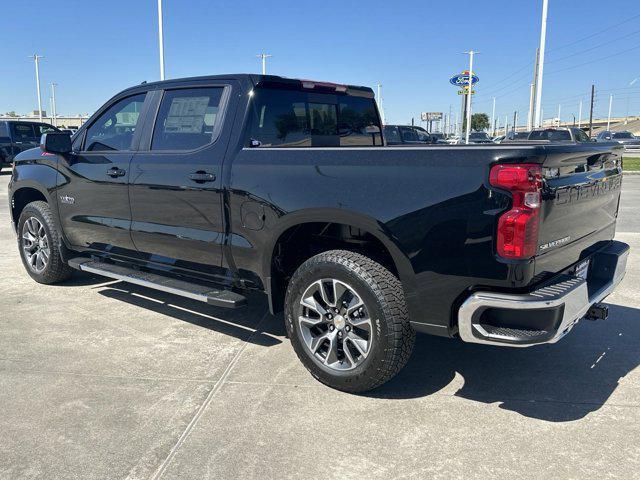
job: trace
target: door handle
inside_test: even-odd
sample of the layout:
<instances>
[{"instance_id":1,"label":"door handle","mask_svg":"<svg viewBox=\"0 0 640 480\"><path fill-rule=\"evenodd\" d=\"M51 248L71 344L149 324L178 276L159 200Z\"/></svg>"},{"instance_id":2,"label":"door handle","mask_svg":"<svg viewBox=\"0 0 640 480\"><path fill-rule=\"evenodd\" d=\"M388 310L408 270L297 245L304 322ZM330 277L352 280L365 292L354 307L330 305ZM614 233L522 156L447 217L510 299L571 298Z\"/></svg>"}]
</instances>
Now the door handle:
<instances>
[{"instance_id":1,"label":"door handle","mask_svg":"<svg viewBox=\"0 0 640 480\"><path fill-rule=\"evenodd\" d=\"M113 178L121 177L125 175L126 171L122 169L120 169L116 167L113 167L107 171L107 175L108 175Z\"/></svg>"},{"instance_id":2,"label":"door handle","mask_svg":"<svg viewBox=\"0 0 640 480\"><path fill-rule=\"evenodd\" d=\"M197 183L202 183L215 181L216 177L216 175L212 173L208 173L204 171L198 171L188 175L188 178L193 181Z\"/></svg>"}]
</instances>

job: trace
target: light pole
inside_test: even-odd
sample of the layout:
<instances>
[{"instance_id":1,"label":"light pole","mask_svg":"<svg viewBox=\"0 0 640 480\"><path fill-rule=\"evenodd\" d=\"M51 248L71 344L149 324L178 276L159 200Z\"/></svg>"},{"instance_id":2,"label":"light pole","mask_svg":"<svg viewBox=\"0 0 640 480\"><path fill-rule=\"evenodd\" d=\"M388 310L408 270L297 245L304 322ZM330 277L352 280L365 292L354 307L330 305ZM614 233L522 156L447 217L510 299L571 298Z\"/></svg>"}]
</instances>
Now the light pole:
<instances>
[{"instance_id":1,"label":"light pole","mask_svg":"<svg viewBox=\"0 0 640 480\"><path fill-rule=\"evenodd\" d=\"M53 82L51 83L52 97L52 107L53 125L57 127L57 110L56 103L55 88L57 84Z\"/></svg>"},{"instance_id":2,"label":"light pole","mask_svg":"<svg viewBox=\"0 0 640 480\"><path fill-rule=\"evenodd\" d=\"M493 103L491 121L491 128L493 128L495 116L496 101L496 97L493 97ZM495 128L494 130L492 133L496 134L495 133Z\"/></svg>"},{"instance_id":3,"label":"light pole","mask_svg":"<svg viewBox=\"0 0 640 480\"><path fill-rule=\"evenodd\" d=\"M376 100L381 120L383 125L385 125L385 116L383 106L382 97L381 92L382 84L379 83L375 86L377 86L377 93Z\"/></svg>"},{"instance_id":4,"label":"light pole","mask_svg":"<svg viewBox=\"0 0 640 480\"><path fill-rule=\"evenodd\" d=\"M273 56L270 54L263 53L256 55L256 57L261 58L262 66L262 75L266 75L266 59Z\"/></svg>"},{"instance_id":5,"label":"light pole","mask_svg":"<svg viewBox=\"0 0 640 480\"><path fill-rule=\"evenodd\" d=\"M468 84L468 90L466 102L466 138L465 143L469 145L469 141L471 129L471 102L473 82L473 61L474 55L480 53L472 50L463 53L469 55L469 61Z\"/></svg>"},{"instance_id":6,"label":"light pole","mask_svg":"<svg viewBox=\"0 0 640 480\"><path fill-rule=\"evenodd\" d=\"M38 55L34 53L33 55L28 58L34 58L35 65L36 81L37 93L38 109L38 113L39 121L42 122L42 109L41 94L40 87L39 64L39 60L45 57Z\"/></svg>"},{"instance_id":7,"label":"light pole","mask_svg":"<svg viewBox=\"0 0 640 480\"><path fill-rule=\"evenodd\" d=\"M578 124L578 128L582 127L581 126L582 109L583 105L583 101L581 100L580 99L579 106Z\"/></svg>"},{"instance_id":8,"label":"light pole","mask_svg":"<svg viewBox=\"0 0 640 480\"><path fill-rule=\"evenodd\" d=\"M561 121L561 106L559 103L558 108L558 117L557 126L560 127Z\"/></svg>"},{"instance_id":9,"label":"light pole","mask_svg":"<svg viewBox=\"0 0 640 480\"><path fill-rule=\"evenodd\" d=\"M539 59L536 84L536 95L535 118L535 127L539 128L542 115L541 107L542 93L542 85L544 62L546 38L547 15L548 9L548 0L543 0L542 18L540 42L539 53Z\"/></svg>"},{"instance_id":10,"label":"light pole","mask_svg":"<svg viewBox=\"0 0 640 480\"><path fill-rule=\"evenodd\" d=\"M625 126L628 122L629 112L629 104L630 98L628 93L627 96L627 104L625 122ZM634 79L629 83L629 87L633 86L639 79L640 81L640 77L638 77Z\"/></svg>"},{"instance_id":11,"label":"light pole","mask_svg":"<svg viewBox=\"0 0 640 480\"><path fill-rule=\"evenodd\" d=\"M160 68L160 79L165 81L164 48L163 25L162 0L158 0L158 26L159 46Z\"/></svg>"},{"instance_id":12,"label":"light pole","mask_svg":"<svg viewBox=\"0 0 640 480\"><path fill-rule=\"evenodd\" d=\"M610 129L611 116L612 108L613 95L611 94L610 93L609 104L608 114L607 127L607 131L611 130Z\"/></svg>"}]
</instances>

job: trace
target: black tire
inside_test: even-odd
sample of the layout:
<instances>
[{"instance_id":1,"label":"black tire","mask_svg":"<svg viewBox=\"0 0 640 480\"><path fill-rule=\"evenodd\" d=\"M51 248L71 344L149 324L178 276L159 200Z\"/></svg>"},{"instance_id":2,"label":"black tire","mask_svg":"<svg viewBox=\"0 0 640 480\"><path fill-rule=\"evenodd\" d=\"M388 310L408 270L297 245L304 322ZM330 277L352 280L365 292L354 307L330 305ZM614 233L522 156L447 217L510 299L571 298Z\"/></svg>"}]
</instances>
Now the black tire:
<instances>
[{"instance_id":1,"label":"black tire","mask_svg":"<svg viewBox=\"0 0 640 480\"><path fill-rule=\"evenodd\" d=\"M335 389L354 393L367 391L376 388L394 377L406 364L411 354L415 340L415 333L409 323L403 289L399 279L383 266L364 255L345 250L332 250L317 255L307 260L297 269L288 285L285 301L285 321L288 334L296 354L311 374L321 382ZM371 326L371 341L368 356L349 370L337 370L328 366L306 345L298 318L303 308L300 303L303 295L308 288L322 279L333 279L352 286L366 306ZM337 326L330 325L332 333Z\"/></svg>"},{"instance_id":2,"label":"black tire","mask_svg":"<svg viewBox=\"0 0 640 480\"><path fill-rule=\"evenodd\" d=\"M18 235L18 246L22 262L27 272L36 282L44 284L54 284L65 280L71 277L73 269L64 262L60 255L59 246L61 240L53 219L53 215L47 203L43 201L35 201L25 206L19 218L17 229ZM36 271L29 263L23 244L23 235L28 228L25 223L32 218L36 219L44 229L49 253L47 261L42 271Z\"/></svg>"}]
</instances>

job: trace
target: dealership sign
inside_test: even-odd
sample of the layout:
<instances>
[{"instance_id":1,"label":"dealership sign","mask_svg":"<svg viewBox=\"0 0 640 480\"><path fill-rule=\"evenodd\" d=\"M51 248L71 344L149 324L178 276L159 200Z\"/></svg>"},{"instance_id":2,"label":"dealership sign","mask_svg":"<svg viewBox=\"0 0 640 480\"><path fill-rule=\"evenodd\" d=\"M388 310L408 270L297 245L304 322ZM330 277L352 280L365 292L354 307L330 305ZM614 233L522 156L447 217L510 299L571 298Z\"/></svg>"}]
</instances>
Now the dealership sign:
<instances>
[{"instance_id":1,"label":"dealership sign","mask_svg":"<svg viewBox=\"0 0 640 480\"><path fill-rule=\"evenodd\" d=\"M452 77L451 76L450 83L455 86L460 87L469 86L469 75L467 71ZM479 82L479 77L475 75L471 75L471 84L474 85Z\"/></svg>"},{"instance_id":2,"label":"dealership sign","mask_svg":"<svg viewBox=\"0 0 640 480\"><path fill-rule=\"evenodd\" d=\"M421 115L421 120L424 121L438 121L442 120L443 116L443 112L422 112Z\"/></svg>"}]
</instances>

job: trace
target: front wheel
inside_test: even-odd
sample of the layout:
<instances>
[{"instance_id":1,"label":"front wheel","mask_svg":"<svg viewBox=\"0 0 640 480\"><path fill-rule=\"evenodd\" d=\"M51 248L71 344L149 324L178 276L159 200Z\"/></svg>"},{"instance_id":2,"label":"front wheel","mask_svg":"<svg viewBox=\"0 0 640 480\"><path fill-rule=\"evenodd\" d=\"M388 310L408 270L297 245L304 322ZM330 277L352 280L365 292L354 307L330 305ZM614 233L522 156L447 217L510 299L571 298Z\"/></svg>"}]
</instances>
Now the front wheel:
<instances>
[{"instance_id":1,"label":"front wheel","mask_svg":"<svg viewBox=\"0 0 640 480\"><path fill-rule=\"evenodd\" d=\"M43 201L35 201L25 206L19 218L18 225L18 244L22 261L27 272L36 282L46 284L53 284L69 278L72 273L72 269L66 265L60 255L58 247L60 240L59 235L53 220L53 215L47 203Z\"/></svg>"},{"instance_id":2,"label":"front wheel","mask_svg":"<svg viewBox=\"0 0 640 480\"><path fill-rule=\"evenodd\" d=\"M415 334L409 324L403 290L398 278L380 264L363 255L348 251L334 250L319 254L305 261L294 274L288 286L286 298L286 327L294 349L304 365L318 380L336 389L352 392L362 392L373 389L389 380L401 370L409 359L415 340Z\"/></svg>"}]
</instances>

